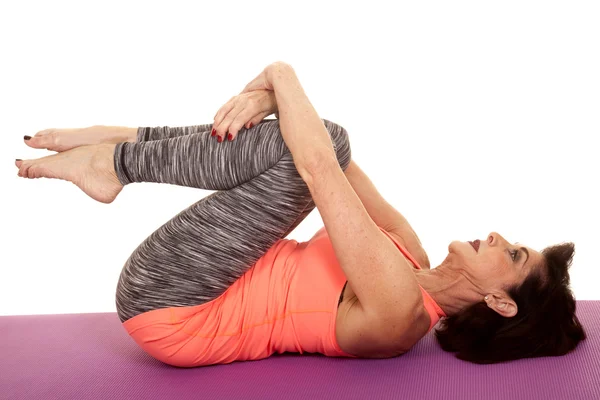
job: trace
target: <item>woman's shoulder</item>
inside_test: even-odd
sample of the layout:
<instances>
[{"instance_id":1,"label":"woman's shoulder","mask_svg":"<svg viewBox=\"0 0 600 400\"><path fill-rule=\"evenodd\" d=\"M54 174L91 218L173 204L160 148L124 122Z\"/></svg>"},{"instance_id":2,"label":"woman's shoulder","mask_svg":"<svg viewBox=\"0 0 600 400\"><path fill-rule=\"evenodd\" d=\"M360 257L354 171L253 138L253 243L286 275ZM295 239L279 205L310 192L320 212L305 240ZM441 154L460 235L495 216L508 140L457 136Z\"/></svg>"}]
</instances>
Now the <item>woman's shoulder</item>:
<instances>
[{"instance_id":1,"label":"woman's shoulder","mask_svg":"<svg viewBox=\"0 0 600 400\"><path fill-rule=\"evenodd\" d=\"M406 352L408 351L420 340L429 332L429 327L431 323L431 318L424 304L421 304L417 312L417 317L413 325L404 335L402 339L402 343L401 348Z\"/></svg>"},{"instance_id":2,"label":"woman's shoulder","mask_svg":"<svg viewBox=\"0 0 600 400\"><path fill-rule=\"evenodd\" d=\"M341 349L345 352L361 358L391 358L399 356L407 352L421 339L427 334L431 320L426 308L422 305L417 312L417 317L412 326L400 335L396 335L393 337L378 337L372 338L373 332L372 326L368 324L366 319L357 310L356 303L356 299L352 302L355 308L348 304L339 312L343 315L343 319L338 317L338 323L336 329L336 339Z\"/></svg>"},{"instance_id":3,"label":"woman's shoulder","mask_svg":"<svg viewBox=\"0 0 600 400\"><path fill-rule=\"evenodd\" d=\"M423 269L430 270L430 263L427 255L424 249L421 244L414 240L407 240L399 233L395 231L389 231L385 231L396 240L415 260L419 266Z\"/></svg>"}]
</instances>

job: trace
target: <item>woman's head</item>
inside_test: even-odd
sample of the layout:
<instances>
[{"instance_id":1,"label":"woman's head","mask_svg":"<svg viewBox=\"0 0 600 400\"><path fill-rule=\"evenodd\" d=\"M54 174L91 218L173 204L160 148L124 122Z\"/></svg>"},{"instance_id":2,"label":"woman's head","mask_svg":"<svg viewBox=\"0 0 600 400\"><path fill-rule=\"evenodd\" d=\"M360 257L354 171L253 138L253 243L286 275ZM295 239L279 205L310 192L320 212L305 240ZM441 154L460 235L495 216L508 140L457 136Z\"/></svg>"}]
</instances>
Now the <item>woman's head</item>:
<instances>
[{"instance_id":1,"label":"woman's head","mask_svg":"<svg viewBox=\"0 0 600 400\"><path fill-rule=\"evenodd\" d=\"M487 297L486 304L504 317L512 317L518 313L518 305L504 289L513 285L520 285L531 273L537 273L545 280L545 272L542 254L531 248L518 243L512 244L495 231L488 235L487 240L481 241L477 240L472 243L455 241L450 244L448 256L444 263L444 267L464 275L479 291Z\"/></svg>"},{"instance_id":2,"label":"woman's head","mask_svg":"<svg viewBox=\"0 0 600 400\"><path fill-rule=\"evenodd\" d=\"M456 357L463 360L484 364L534 357L563 355L575 348L580 341L585 339L586 335L575 313L575 299L569 287L570 280L568 272L574 255L574 243L565 243L547 247L541 253L520 244L512 244L493 231L485 241L481 242L477 251L467 242L452 242L449 247L449 254L443 264L445 268L457 269L480 290L487 295L488 299L479 301L440 321L440 328L435 331L436 338L444 350L458 353Z\"/></svg>"}]
</instances>

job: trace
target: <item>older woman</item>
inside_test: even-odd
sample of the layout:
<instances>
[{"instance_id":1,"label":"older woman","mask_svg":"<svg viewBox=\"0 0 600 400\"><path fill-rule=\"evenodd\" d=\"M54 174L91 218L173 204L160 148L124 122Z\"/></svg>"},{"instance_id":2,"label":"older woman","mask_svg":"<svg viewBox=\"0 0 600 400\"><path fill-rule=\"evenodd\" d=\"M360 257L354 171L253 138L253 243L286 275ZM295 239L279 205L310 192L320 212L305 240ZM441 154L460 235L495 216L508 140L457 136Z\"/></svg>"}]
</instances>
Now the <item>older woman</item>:
<instances>
[{"instance_id":1,"label":"older woman","mask_svg":"<svg viewBox=\"0 0 600 400\"><path fill-rule=\"evenodd\" d=\"M417 236L405 218L382 198L367 176L352 160L348 134L344 128L318 116L305 94L291 65L276 61L219 110L213 124L184 127L147 127L133 128L98 126L82 129L48 129L24 140L31 147L55 150L58 154L33 160L16 160L19 176L57 178L73 182L94 199L110 204L125 185L135 182L167 183L217 191L177 214L143 241L128 259L121 272L116 293L117 314L129 334L150 355L170 365L187 367L265 358L276 352L317 352L329 356L381 358L398 356L408 351L441 319L442 328L434 333L444 350L458 352L457 358L478 363L491 363L528 357L565 355L586 336L575 314L575 300L569 288L569 269L575 248L572 242L538 250L511 243L494 231L484 240L450 243L446 259L433 270ZM325 225L306 243L285 238L317 206ZM278 120L263 120L266 116L279 112Z\"/></svg>"}]
</instances>

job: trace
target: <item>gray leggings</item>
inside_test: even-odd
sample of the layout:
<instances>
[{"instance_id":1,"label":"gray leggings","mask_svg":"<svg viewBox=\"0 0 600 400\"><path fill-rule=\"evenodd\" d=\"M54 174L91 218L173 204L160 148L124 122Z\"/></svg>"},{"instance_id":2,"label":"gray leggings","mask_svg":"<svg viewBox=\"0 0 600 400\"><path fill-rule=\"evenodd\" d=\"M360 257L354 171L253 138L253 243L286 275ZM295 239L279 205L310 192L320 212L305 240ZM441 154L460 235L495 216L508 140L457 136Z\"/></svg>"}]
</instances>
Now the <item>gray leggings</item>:
<instances>
[{"instance_id":1,"label":"gray leggings","mask_svg":"<svg viewBox=\"0 0 600 400\"><path fill-rule=\"evenodd\" d=\"M155 231L139 245L127 260L121 272L116 291L116 306L119 319L123 322L139 314L161 308L199 305L217 298L245 273L279 240L285 238L315 207L309 190L297 171L290 151L282 138L278 120L265 120L250 129L243 128L233 141L218 142L216 136L211 136L212 124L183 127L138 127L136 143L125 142L117 144L114 155L114 164L118 179L125 185L134 182L157 182L217 191L186 208ZM340 165L344 171L350 162L351 152L347 131L335 123L322 119L330 135Z\"/></svg>"}]
</instances>

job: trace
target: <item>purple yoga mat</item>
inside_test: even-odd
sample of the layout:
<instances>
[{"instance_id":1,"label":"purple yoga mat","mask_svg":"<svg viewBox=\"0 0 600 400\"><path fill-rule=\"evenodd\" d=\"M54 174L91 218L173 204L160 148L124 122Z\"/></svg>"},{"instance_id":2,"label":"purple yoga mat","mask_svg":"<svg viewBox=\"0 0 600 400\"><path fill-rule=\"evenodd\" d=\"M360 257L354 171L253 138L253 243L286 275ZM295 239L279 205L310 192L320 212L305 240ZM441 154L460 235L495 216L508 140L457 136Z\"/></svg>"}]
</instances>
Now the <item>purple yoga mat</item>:
<instances>
[{"instance_id":1,"label":"purple yoga mat","mask_svg":"<svg viewBox=\"0 0 600 400\"><path fill-rule=\"evenodd\" d=\"M600 399L600 301L577 301L577 314L588 335L575 351L565 356L520 360L491 365L477 365L455 359L453 354L442 351L435 341L431 330L409 353L393 359L359 359L331 358L316 354L278 354L263 360L193 368L177 368L162 363L145 354L128 335L115 313L68 314L0 317L0 400L25 399L272 399L470 399L545 399Z\"/></svg>"}]
</instances>

